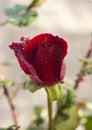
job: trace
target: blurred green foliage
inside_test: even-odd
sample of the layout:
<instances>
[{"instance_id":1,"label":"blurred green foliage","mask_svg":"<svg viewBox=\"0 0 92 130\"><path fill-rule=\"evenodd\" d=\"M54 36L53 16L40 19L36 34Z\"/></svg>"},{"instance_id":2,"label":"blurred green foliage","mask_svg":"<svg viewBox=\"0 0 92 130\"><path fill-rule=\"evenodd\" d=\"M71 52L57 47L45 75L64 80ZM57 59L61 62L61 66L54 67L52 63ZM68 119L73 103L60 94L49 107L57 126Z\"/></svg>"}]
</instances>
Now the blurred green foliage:
<instances>
[{"instance_id":1,"label":"blurred green foliage","mask_svg":"<svg viewBox=\"0 0 92 130\"><path fill-rule=\"evenodd\" d=\"M31 24L37 19L38 15L38 14L35 8L36 8L41 5L41 4L45 2L45 0L33 0L28 6L16 4L16 5L9 7L5 10L5 12L8 18L8 23L10 23L14 25L16 25L20 27L25 26L27 26Z\"/></svg>"}]
</instances>

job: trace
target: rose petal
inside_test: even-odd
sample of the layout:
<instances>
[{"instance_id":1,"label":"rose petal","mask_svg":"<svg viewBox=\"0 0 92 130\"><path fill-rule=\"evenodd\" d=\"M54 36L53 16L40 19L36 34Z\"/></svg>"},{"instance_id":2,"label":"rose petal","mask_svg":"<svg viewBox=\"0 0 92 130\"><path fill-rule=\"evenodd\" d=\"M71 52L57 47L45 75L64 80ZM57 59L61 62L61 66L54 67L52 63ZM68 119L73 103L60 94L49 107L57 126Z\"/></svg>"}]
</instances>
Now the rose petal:
<instances>
[{"instance_id":1,"label":"rose petal","mask_svg":"<svg viewBox=\"0 0 92 130\"><path fill-rule=\"evenodd\" d=\"M21 67L25 73L31 75L31 77L34 77L32 79L36 82L40 83L41 85L42 83L40 79L39 79L34 68L33 67L28 61L26 61L23 55L23 48L22 44L14 43L13 41L12 45L8 46L12 49L13 49L13 50L15 53L15 55L17 58Z\"/></svg>"}]
</instances>

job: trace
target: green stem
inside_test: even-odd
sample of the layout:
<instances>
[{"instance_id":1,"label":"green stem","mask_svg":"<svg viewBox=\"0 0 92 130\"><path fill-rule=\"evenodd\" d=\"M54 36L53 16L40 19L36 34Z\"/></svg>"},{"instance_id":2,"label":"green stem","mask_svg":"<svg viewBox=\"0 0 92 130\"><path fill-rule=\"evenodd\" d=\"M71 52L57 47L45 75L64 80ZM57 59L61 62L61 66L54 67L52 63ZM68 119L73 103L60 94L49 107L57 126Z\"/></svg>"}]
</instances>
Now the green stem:
<instances>
[{"instance_id":1,"label":"green stem","mask_svg":"<svg viewBox=\"0 0 92 130\"><path fill-rule=\"evenodd\" d=\"M33 0L28 6L26 11L29 11L33 6L35 2L35 0Z\"/></svg>"},{"instance_id":2,"label":"green stem","mask_svg":"<svg viewBox=\"0 0 92 130\"><path fill-rule=\"evenodd\" d=\"M52 112L52 102L49 98L50 97L46 97L48 98L48 111L49 122L49 126L48 130L53 130L53 125Z\"/></svg>"}]
</instances>

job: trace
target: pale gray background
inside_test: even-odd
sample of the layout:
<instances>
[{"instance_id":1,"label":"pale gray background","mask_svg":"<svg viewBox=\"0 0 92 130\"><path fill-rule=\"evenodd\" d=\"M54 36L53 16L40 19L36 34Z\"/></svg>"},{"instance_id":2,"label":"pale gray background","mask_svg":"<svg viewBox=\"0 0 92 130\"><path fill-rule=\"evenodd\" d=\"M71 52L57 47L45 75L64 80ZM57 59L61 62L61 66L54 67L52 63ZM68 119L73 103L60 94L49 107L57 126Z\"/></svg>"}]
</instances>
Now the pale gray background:
<instances>
[{"instance_id":1,"label":"pale gray background","mask_svg":"<svg viewBox=\"0 0 92 130\"><path fill-rule=\"evenodd\" d=\"M19 71L21 70L14 56L12 51L9 49L8 45L13 41L19 41L19 40L21 36L30 37L30 38L36 35L37 34L46 32L61 36L62 37L67 40L69 46L68 53L66 60L67 72L66 77L69 78L75 79L76 78L75 74L79 71L81 64L77 60L80 56L84 56L85 55L90 43L91 39L90 34L92 31L92 4L91 0L47 0L44 4L37 9L39 13L39 17L38 18L31 26L19 28L15 26L9 24L0 28L0 62L8 61L9 60L13 60L14 62L13 67L4 67L0 66L0 74L2 74L3 73L6 79L12 79L16 81L21 79L22 76L26 76L23 72ZM17 109L18 115L18 120L20 125L22 126L22 130L23 130L23 127L27 125L32 117L31 116L31 108L35 105L45 105L46 107L46 95L44 91L44 90L37 91L37 92L33 94L26 90L20 90L16 98L15 103ZM5 97L1 95L0 106L0 126L7 126L13 124L9 106ZM91 100L92 98L92 76L87 76L86 81L87 82L82 83L80 88L77 90L78 96L78 100ZM31 1L29 0L0 0L0 22L2 22L7 18L3 13L5 8L15 3L26 4L27 4Z\"/></svg>"}]
</instances>

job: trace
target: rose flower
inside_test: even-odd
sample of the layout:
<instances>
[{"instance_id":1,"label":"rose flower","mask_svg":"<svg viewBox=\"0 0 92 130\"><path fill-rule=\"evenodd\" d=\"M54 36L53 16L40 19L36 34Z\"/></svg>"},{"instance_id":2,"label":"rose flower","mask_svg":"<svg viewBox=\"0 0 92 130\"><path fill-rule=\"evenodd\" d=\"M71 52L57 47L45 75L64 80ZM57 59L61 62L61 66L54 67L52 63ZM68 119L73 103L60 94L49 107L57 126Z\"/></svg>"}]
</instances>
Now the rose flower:
<instances>
[{"instance_id":1,"label":"rose flower","mask_svg":"<svg viewBox=\"0 0 92 130\"><path fill-rule=\"evenodd\" d=\"M67 53L67 42L62 38L57 37L59 36L53 36L52 34L44 33L46 34L41 34L36 36L32 39L22 37L19 43L14 42L10 45L9 46L15 53L15 55L20 65L20 66L24 72L30 76L31 80L37 84L41 85L45 85L50 86L55 84L63 80L63 79L65 75L66 66L65 68L64 58Z\"/></svg>"}]
</instances>

